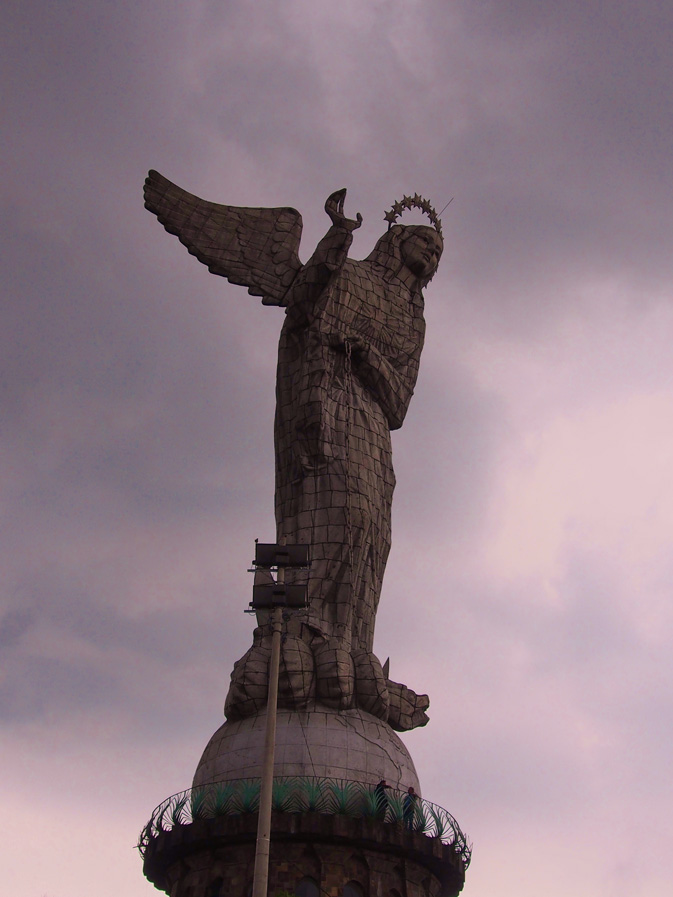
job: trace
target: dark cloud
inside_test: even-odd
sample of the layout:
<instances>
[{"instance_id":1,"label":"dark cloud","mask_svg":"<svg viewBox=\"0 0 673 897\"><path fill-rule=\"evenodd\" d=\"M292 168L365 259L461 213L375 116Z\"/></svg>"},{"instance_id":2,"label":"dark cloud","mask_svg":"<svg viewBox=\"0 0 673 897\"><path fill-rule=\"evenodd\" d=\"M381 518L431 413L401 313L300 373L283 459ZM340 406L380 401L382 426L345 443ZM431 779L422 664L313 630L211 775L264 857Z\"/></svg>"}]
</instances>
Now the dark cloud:
<instances>
[{"instance_id":1,"label":"dark cloud","mask_svg":"<svg viewBox=\"0 0 673 897\"><path fill-rule=\"evenodd\" d=\"M427 294L428 339L414 404L395 444L397 477L393 543L375 646L396 677L430 693L432 723L408 738L427 796L454 811L478 844L471 879L476 893L666 894L671 864L660 839L669 815L661 782L670 777L670 566L661 533L671 516L665 476L652 485L671 444L666 410L670 387L671 29L673 14L664 4L498 3L259 3L40 4L28 1L7 10L0 60L6 90L3 131L9 164L0 192L3 280L0 374L3 504L0 696L17 833L25 802L52 813L49 794L71 793L72 825L101 808L71 787L74 770L97 800L111 793L130 809L111 838L130 842L156 801L187 784L199 752L218 723L231 664L249 645L248 566L253 538L273 535L273 420L275 345L283 314L208 273L142 208L141 184L150 166L210 200L246 205L293 205L304 215L303 259L326 228L323 200L335 188L349 187L347 209L365 216L352 253L363 258L382 231L384 209L406 192L427 194L444 213L445 259ZM20 860L20 873L7 872L13 894L88 893L91 876L61 870L58 884ZM636 875L611 824L628 817L631 830L647 832L646 862ZM616 443L645 432L625 462L591 424L625 408ZM526 845L528 880L503 881L498 872L516 844ZM132 856L109 893L148 892ZM599 490L590 514L585 494L612 464L620 508ZM572 464L594 472L576 483Z\"/></svg>"}]
</instances>

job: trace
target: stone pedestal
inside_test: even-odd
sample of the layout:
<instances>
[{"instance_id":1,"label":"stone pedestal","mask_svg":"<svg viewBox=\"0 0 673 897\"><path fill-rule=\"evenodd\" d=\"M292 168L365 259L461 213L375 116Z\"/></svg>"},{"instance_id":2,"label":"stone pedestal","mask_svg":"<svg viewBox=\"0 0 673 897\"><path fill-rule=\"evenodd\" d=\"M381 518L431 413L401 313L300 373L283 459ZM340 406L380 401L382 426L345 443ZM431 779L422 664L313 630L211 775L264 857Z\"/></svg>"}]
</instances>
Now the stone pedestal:
<instances>
[{"instance_id":1,"label":"stone pedestal","mask_svg":"<svg viewBox=\"0 0 673 897\"><path fill-rule=\"evenodd\" d=\"M407 831L402 827L368 819L308 813L299 814L273 813L268 893L273 897L280 891L295 893L298 884L309 879L324 897L342 897L346 885L351 884L350 893L361 893L363 897L456 897L463 887L465 872L462 858L453 848L419 833ZM210 820L198 820L162 833L147 846L144 871L149 880L172 897L251 897L257 820L256 813Z\"/></svg>"},{"instance_id":2,"label":"stone pedestal","mask_svg":"<svg viewBox=\"0 0 673 897\"><path fill-rule=\"evenodd\" d=\"M287 789L272 815L268 897L284 891L304 897L455 897L462 888L470 853L469 845L451 815L422 799L413 760L397 734L383 721L359 709L338 712L314 704L302 712L283 710L278 712L274 774L280 790ZM257 828L257 805L267 716L263 713L242 720L225 722L211 738L198 765L191 790L173 796L158 807L140 839L146 877L172 897L251 897ZM384 778L390 787L381 805L376 797L376 785ZM410 786L418 793L411 810L406 795Z\"/></svg>"}]
</instances>

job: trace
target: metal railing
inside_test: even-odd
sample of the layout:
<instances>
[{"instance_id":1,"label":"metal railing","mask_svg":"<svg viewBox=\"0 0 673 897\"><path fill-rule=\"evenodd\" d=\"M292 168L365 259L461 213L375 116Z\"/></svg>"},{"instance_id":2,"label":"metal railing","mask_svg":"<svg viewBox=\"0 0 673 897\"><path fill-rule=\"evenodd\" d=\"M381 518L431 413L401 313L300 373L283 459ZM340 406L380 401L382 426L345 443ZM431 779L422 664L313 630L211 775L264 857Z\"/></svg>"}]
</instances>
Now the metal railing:
<instances>
[{"instance_id":1,"label":"metal railing","mask_svg":"<svg viewBox=\"0 0 673 897\"><path fill-rule=\"evenodd\" d=\"M471 858L472 846L452 815L442 808L420 797L409 802L407 792L387 789L382 800L371 784L336 779L301 777L275 778L273 786L272 808L275 812L290 813L315 813L346 816L356 818L371 818L437 839L452 847L461 858L466 870ZM140 834L138 845L140 853L144 856L151 841L163 832L199 820L259 812L260 779L248 779L213 784L180 792L166 799L153 812L149 821Z\"/></svg>"}]
</instances>

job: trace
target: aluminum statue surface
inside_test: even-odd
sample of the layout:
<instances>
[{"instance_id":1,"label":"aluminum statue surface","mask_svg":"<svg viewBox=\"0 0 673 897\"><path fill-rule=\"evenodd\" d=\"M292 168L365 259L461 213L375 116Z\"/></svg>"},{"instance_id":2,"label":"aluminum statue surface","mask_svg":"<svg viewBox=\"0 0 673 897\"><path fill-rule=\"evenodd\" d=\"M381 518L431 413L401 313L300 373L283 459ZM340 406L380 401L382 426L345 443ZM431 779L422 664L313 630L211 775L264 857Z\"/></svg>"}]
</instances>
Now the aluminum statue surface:
<instances>
[{"instance_id":1,"label":"aluminum statue surface","mask_svg":"<svg viewBox=\"0 0 673 897\"><path fill-rule=\"evenodd\" d=\"M309 606L287 622L282 649L279 706L300 709L315 701L337 711L358 707L402 730L427 723L428 698L388 679L373 651L374 625L391 538L391 508L394 486L390 431L402 426L416 383L425 330L422 290L435 273L443 248L440 223L428 202L417 196L403 198L386 216L389 228L366 259L358 261L347 258L354 232L363 219L348 219L343 212L345 189L331 195L324 206L332 224L306 265L299 262L298 251L302 227L301 215L293 209L238 208L200 200L152 170L145 185L145 206L211 271L245 287L265 303L286 308L280 337L276 386L275 447L276 470L275 507L278 542L309 544L311 563L308 579ZM231 721L255 714L265 706L270 638L263 625L255 630L253 645L235 666L225 709ZM425 211L433 226L396 224L402 210L414 206Z\"/></svg>"}]
</instances>

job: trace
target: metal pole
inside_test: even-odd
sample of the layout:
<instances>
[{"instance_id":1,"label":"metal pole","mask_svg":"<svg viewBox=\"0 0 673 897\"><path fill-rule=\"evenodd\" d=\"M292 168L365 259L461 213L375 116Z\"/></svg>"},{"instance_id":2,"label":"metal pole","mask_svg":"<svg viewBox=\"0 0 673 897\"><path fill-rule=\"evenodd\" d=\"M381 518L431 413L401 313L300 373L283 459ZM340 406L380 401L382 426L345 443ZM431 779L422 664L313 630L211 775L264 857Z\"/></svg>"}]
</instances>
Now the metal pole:
<instances>
[{"instance_id":1,"label":"metal pole","mask_svg":"<svg viewBox=\"0 0 673 897\"><path fill-rule=\"evenodd\" d=\"M272 799L278 688L282 619L282 607L278 606L273 609L271 617L272 631L272 647L270 663L265 744L260 798L252 897L267 897ZM284 570L278 569L278 581L281 581Z\"/></svg>"}]
</instances>

